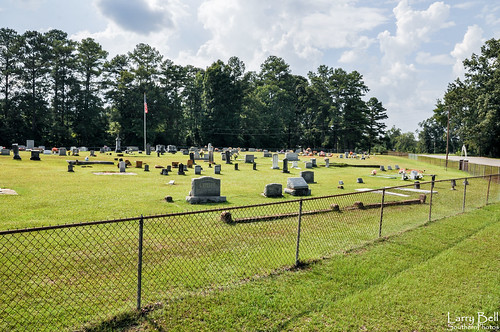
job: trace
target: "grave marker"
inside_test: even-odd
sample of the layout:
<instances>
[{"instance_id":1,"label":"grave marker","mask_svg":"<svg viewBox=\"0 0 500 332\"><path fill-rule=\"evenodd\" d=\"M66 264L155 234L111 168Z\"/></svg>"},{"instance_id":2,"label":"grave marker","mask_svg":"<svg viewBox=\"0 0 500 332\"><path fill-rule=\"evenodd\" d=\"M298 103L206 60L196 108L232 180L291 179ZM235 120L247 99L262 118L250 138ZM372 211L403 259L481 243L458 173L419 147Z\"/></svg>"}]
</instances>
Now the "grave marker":
<instances>
[{"instance_id":1,"label":"grave marker","mask_svg":"<svg viewBox=\"0 0 500 332\"><path fill-rule=\"evenodd\" d=\"M287 188L285 188L285 193L287 193L294 196L308 196L311 194L311 190L309 189L308 185L304 179L305 178L299 177L296 177L292 178L288 178L287 181Z\"/></svg>"},{"instance_id":2,"label":"grave marker","mask_svg":"<svg viewBox=\"0 0 500 332\"><path fill-rule=\"evenodd\" d=\"M263 195L267 197L282 197L282 185L278 183L270 183L272 184L267 184L264 189Z\"/></svg>"},{"instance_id":3,"label":"grave marker","mask_svg":"<svg viewBox=\"0 0 500 332\"><path fill-rule=\"evenodd\" d=\"M299 161L298 154L296 153L288 152L286 153L285 154L285 158L289 161Z\"/></svg>"},{"instance_id":4,"label":"grave marker","mask_svg":"<svg viewBox=\"0 0 500 332\"><path fill-rule=\"evenodd\" d=\"M204 176L206 177L193 178L191 184L191 190L189 194L186 199L190 204L205 203L213 203L226 202L226 196L220 196L221 188L221 180L216 178L210 177Z\"/></svg>"},{"instance_id":5,"label":"grave marker","mask_svg":"<svg viewBox=\"0 0 500 332\"><path fill-rule=\"evenodd\" d=\"M272 167L270 168L275 169L279 169L279 164L278 166L279 159L278 154L273 154L272 157Z\"/></svg>"},{"instance_id":6,"label":"grave marker","mask_svg":"<svg viewBox=\"0 0 500 332\"><path fill-rule=\"evenodd\" d=\"M18 144L12 144L12 148L14 156L13 157L14 160L22 160L19 154L19 148Z\"/></svg>"},{"instance_id":7,"label":"grave marker","mask_svg":"<svg viewBox=\"0 0 500 332\"><path fill-rule=\"evenodd\" d=\"M40 161L41 160L39 156L40 152L40 151L35 150L31 150L31 155L30 160Z\"/></svg>"},{"instance_id":8,"label":"grave marker","mask_svg":"<svg viewBox=\"0 0 500 332\"><path fill-rule=\"evenodd\" d=\"M300 175L306 182L307 183L314 183L314 172L312 171L302 171L301 173L300 171Z\"/></svg>"},{"instance_id":9,"label":"grave marker","mask_svg":"<svg viewBox=\"0 0 500 332\"><path fill-rule=\"evenodd\" d=\"M283 168L282 173L289 173L288 166L288 160L289 159L285 158L283 160Z\"/></svg>"}]
</instances>

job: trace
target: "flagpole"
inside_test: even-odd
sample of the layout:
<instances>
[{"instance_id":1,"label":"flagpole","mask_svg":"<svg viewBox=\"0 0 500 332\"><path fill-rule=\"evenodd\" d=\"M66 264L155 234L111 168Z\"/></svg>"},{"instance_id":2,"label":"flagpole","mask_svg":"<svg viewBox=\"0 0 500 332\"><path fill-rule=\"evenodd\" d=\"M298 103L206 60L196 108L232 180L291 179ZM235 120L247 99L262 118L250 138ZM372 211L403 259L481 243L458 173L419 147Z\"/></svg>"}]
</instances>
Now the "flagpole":
<instances>
[{"instance_id":1,"label":"flagpole","mask_svg":"<svg viewBox=\"0 0 500 332\"><path fill-rule=\"evenodd\" d=\"M144 116L144 152L146 152L146 120L147 107L146 100L145 91L144 93L144 112L143 110Z\"/></svg>"}]
</instances>

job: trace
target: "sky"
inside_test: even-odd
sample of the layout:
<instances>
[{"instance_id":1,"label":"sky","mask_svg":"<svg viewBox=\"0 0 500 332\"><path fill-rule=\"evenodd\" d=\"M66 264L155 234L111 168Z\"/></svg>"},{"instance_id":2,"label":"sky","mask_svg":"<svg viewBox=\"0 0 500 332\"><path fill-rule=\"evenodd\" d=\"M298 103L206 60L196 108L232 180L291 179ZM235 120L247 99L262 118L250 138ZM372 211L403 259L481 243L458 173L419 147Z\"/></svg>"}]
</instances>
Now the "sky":
<instances>
[{"instance_id":1,"label":"sky","mask_svg":"<svg viewBox=\"0 0 500 332\"><path fill-rule=\"evenodd\" d=\"M145 43L157 49L164 57L180 65L193 65L204 69L219 59L225 62L232 56L237 56L245 63L247 71L259 71L262 63L270 55L281 57L289 64L292 74L306 76L309 71L315 72L319 65L359 72L370 90L365 99L376 97L386 107L389 118L385 121L388 128L395 126L405 132L418 130L418 123L432 116L437 100L442 99L449 83L464 76L463 60L479 53L484 42L492 38L500 38L500 0L456 0L438 1L416 0L169 0L0 0L0 27L15 29L20 35L29 29L44 32L54 29L65 31L72 40L79 40L90 37L100 43L109 54L108 58L133 51L137 44Z\"/></svg>"}]
</instances>

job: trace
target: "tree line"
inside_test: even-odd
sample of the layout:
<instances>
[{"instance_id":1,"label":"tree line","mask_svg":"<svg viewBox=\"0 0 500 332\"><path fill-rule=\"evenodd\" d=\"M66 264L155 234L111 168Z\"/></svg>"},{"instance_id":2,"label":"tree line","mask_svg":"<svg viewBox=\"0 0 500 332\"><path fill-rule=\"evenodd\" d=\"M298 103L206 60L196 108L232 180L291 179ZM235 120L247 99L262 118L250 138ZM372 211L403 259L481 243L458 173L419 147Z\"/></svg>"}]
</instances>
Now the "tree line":
<instances>
[{"instance_id":1,"label":"tree line","mask_svg":"<svg viewBox=\"0 0 500 332\"><path fill-rule=\"evenodd\" d=\"M338 151L361 150L380 152L386 150L432 153L444 153L446 148L447 115L450 111L450 152L457 152L464 143L472 153L495 156L500 154L499 96L497 92L500 88L498 73L500 45L495 38L485 43L480 54L463 61L466 71L465 80L458 79L449 85L443 100L438 100L433 116L420 123L420 131L404 133L396 127L385 130L386 109L378 99L365 97L369 90L360 73L321 65L305 77L293 74L285 60L271 55L262 63L258 72L246 71L244 62L234 56L226 61L218 60L205 69L178 65L162 56L156 49L146 44L138 44L132 51L108 59L108 53L92 38L73 42L64 31L52 30L45 33L27 31L21 35L12 29L1 28L0 36L0 145L7 146L33 138L37 144L49 146L100 146L113 143L118 133L125 145L143 146L143 131L144 93L148 104L147 125L147 141L152 144L201 145L256 147L280 148L307 147L330 149Z\"/></svg>"},{"instance_id":2,"label":"tree line","mask_svg":"<svg viewBox=\"0 0 500 332\"><path fill-rule=\"evenodd\" d=\"M96 40L88 38L78 42L70 39L64 31L56 30L45 32L27 31L21 35L12 29L2 28L0 32L0 145L10 146L11 143L34 139L37 144L51 146L66 146L75 145L100 146L114 142L114 138L119 134L124 144L142 146L143 138L143 102L145 93L148 108L147 121L147 142L154 144L201 145L255 147L314 147L339 150L369 149L380 143L385 131L386 109L375 97L365 101L368 89L360 73L322 65L305 77L292 74L289 65L280 57L270 56L261 64L259 72L246 71L244 62L235 56L226 61L218 60L205 69L178 65L162 56L156 49L146 44L139 44L130 52L108 59L108 54Z\"/></svg>"}]
</instances>

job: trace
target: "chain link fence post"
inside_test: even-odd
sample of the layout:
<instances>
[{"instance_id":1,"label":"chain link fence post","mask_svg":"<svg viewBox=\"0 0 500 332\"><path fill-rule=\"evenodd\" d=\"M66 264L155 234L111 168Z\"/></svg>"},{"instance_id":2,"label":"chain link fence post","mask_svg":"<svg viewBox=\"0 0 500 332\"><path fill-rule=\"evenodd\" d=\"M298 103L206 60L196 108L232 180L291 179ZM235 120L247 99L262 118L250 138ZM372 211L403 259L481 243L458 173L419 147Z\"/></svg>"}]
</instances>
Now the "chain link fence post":
<instances>
[{"instance_id":1,"label":"chain link fence post","mask_svg":"<svg viewBox=\"0 0 500 332\"><path fill-rule=\"evenodd\" d=\"M432 178L430 194L429 207L429 211L428 222L430 222L431 221L432 209L433 194L435 182L435 179L436 175L432 175L431 180Z\"/></svg>"},{"instance_id":2,"label":"chain link fence post","mask_svg":"<svg viewBox=\"0 0 500 332\"><path fill-rule=\"evenodd\" d=\"M490 174L489 177L487 192L486 199L486 205L488 205L490 190L491 182L492 178L492 174Z\"/></svg>"},{"instance_id":3,"label":"chain link fence post","mask_svg":"<svg viewBox=\"0 0 500 332\"><path fill-rule=\"evenodd\" d=\"M143 216L142 214L139 221L139 230L138 251L138 256L137 277L137 310L140 311L141 307L142 284L142 270L143 248L143 227L144 223Z\"/></svg>"},{"instance_id":4,"label":"chain link fence post","mask_svg":"<svg viewBox=\"0 0 500 332\"><path fill-rule=\"evenodd\" d=\"M382 231L383 215L384 208L385 194L385 187L382 191L381 209L380 212L379 230L379 239L382 235Z\"/></svg>"},{"instance_id":5,"label":"chain link fence post","mask_svg":"<svg viewBox=\"0 0 500 332\"><path fill-rule=\"evenodd\" d=\"M295 262L295 266L299 266L299 248L300 244L301 226L302 208L303 204L303 200L301 199L300 198L299 205L298 225L297 234L296 249Z\"/></svg>"},{"instance_id":6,"label":"chain link fence post","mask_svg":"<svg viewBox=\"0 0 500 332\"><path fill-rule=\"evenodd\" d=\"M468 178L465 178L463 182L464 186L463 203L462 209L462 213L465 212L466 196L466 191L468 183Z\"/></svg>"}]
</instances>

